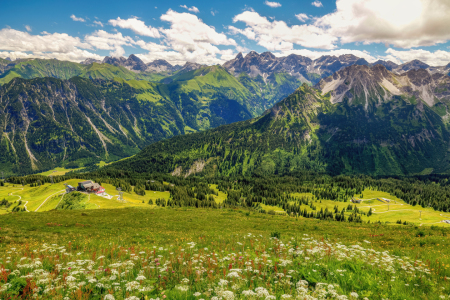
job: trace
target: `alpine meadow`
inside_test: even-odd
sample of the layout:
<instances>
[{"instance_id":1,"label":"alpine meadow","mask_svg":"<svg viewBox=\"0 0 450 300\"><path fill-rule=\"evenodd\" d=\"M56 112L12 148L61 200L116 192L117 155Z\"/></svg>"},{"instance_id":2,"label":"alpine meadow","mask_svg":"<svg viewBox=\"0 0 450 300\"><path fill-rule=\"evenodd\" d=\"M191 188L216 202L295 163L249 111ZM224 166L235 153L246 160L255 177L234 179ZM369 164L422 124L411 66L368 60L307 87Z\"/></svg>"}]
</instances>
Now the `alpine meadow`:
<instances>
[{"instance_id":1,"label":"alpine meadow","mask_svg":"<svg viewBox=\"0 0 450 300\"><path fill-rule=\"evenodd\" d=\"M208 2L196 0L111 2L107 1L27 1L2 3L0 20L0 300L326 300L450 300L450 76L450 6L448 0L280 0Z\"/></svg>"}]
</instances>

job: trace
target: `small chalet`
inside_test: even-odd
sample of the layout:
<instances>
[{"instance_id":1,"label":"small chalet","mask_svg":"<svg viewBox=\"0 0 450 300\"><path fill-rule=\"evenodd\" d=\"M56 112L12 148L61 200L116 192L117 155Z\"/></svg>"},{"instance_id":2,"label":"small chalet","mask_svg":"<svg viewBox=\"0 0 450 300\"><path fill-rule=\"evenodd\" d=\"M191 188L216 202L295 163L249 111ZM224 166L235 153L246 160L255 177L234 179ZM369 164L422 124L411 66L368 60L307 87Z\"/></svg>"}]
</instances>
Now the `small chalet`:
<instances>
[{"instance_id":1,"label":"small chalet","mask_svg":"<svg viewBox=\"0 0 450 300\"><path fill-rule=\"evenodd\" d=\"M78 189L79 191L83 191L89 193L97 193L97 194L105 192L105 189L97 183L93 182L94 181L86 180L88 181L79 182L78 185Z\"/></svg>"},{"instance_id":2,"label":"small chalet","mask_svg":"<svg viewBox=\"0 0 450 300\"><path fill-rule=\"evenodd\" d=\"M69 193L76 190L73 186L69 185L67 185L66 188L66 193Z\"/></svg>"},{"instance_id":3,"label":"small chalet","mask_svg":"<svg viewBox=\"0 0 450 300\"><path fill-rule=\"evenodd\" d=\"M352 197L351 202L356 203L360 203L363 201L361 199L357 199L353 198Z\"/></svg>"}]
</instances>

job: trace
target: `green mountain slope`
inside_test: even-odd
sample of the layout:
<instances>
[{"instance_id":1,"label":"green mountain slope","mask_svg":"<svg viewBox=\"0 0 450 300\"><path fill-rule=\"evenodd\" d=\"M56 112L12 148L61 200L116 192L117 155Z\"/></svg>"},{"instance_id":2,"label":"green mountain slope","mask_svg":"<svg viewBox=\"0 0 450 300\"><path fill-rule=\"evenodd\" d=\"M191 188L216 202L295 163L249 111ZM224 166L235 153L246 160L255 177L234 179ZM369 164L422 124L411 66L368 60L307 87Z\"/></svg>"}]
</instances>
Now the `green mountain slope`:
<instances>
[{"instance_id":1,"label":"green mountain slope","mask_svg":"<svg viewBox=\"0 0 450 300\"><path fill-rule=\"evenodd\" d=\"M411 71L403 75L394 75L382 67L353 66L320 83L317 89L304 85L259 118L224 126L203 132L173 138L150 145L134 157L114 164L109 167L140 172L161 172L185 175L200 171L210 175L251 174L281 174L303 169L334 174L354 174L391 175L414 174L424 172L447 172L450 167L449 157L450 133L446 125L450 83L450 78L442 75L432 77L420 71ZM441 117L436 111L436 107L440 107ZM328 89L333 82L335 89Z\"/></svg>"},{"instance_id":2,"label":"green mountain slope","mask_svg":"<svg viewBox=\"0 0 450 300\"><path fill-rule=\"evenodd\" d=\"M61 79L69 79L75 76L94 79L103 79L110 80L116 77L128 80L135 79L155 81L159 80L164 77L162 75L150 73L136 73L127 69L124 67L107 64L102 64L94 63L87 65L66 61L61 61L54 59L33 59L19 62L12 68L0 75L0 85L4 84L17 77L28 79L46 77L51 77Z\"/></svg>"},{"instance_id":3,"label":"green mountain slope","mask_svg":"<svg viewBox=\"0 0 450 300\"><path fill-rule=\"evenodd\" d=\"M302 83L294 77L283 73L275 73L265 80L260 76L253 78L243 73L237 78L233 76L221 66L206 66L188 72L180 71L169 77L164 75L150 72L135 72L124 67L104 63L100 64L95 62L87 65L65 61L37 59L20 61L0 75L0 85L4 84L17 77L27 79L49 77L67 80L75 76L92 79L116 80L120 79L129 80L142 80L162 83L166 85L166 97L178 98L182 106L189 107L192 102L204 101L209 102L213 100L231 99L246 107L253 117L259 116L267 109L294 91ZM196 121L203 123L201 128L205 129L215 126L203 118ZM219 104L214 109L223 110L223 105Z\"/></svg>"},{"instance_id":4,"label":"green mountain slope","mask_svg":"<svg viewBox=\"0 0 450 300\"><path fill-rule=\"evenodd\" d=\"M227 98L224 94L217 93L207 101L200 100L202 93L193 89L188 93L197 101L191 100L182 90L183 85L172 87L159 83L153 83L146 81L117 79L112 81L85 79L78 76L66 81L53 78L39 78L28 80L17 78L0 87L0 125L2 129L0 141L0 150L3 154L0 159L0 168L9 173L28 173L57 166L74 165L88 165L102 160L110 161L132 155L148 144L176 135L183 134L251 118L250 112L235 100Z\"/></svg>"},{"instance_id":5,"label":"green mountain slope","mask_svg":"<svg viewBox=\"0 0 450 300\"><path fill-rule=\"evenodd\" d=\"M203 94L202 100L207 101L215 94L219 93L237 101L241 104L246 106L253 116L258 116L273 105L293 92L301 85L301 82L294 77L283 73L278 73L271 76L265 80L260 76L253 78L243 72L237 77L233 76L221 66L215 66L203 67L199 69L184 73L177 73L160 81L166 83L172 88L178 89L182 92L189 94L191 90L201 90Z\"/></svg>"}]
</instances>

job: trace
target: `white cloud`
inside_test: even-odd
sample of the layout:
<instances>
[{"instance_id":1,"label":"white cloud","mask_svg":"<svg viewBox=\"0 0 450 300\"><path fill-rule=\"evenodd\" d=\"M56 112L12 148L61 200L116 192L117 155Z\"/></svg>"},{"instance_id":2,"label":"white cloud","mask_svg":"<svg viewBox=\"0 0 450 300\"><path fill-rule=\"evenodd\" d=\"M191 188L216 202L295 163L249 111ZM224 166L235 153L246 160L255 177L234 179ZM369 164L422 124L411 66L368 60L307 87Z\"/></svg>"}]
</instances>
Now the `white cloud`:
<instances>
[{"instance_id":1,"label":"white cloud","mask_svg":"<svg viewBox=\"0 0 450 300\"><path fill-rule=\"evenodd\" d=\"M329 34L340 38L340 43L362 42L366 44L373 43L380 43L393 45L397 47L406 48L435 45L450 40L450 1L446 0L374 0L336 0L336 11L317 19L315 25L322 28L326 28Z\"/></svg>"},{"instance_id":2,"label":"white cloud","mask_svg":"<svg viewBox=\"0 0 450 300\"><path fill-rule=\"evenodd\" d=\"M74 48L73 50L65 53L51 52L37 52L29 53L18 51L0 51L0 57L6 58L9 57L14 60L24 58L30 58L51 59L57 59L63 61L68 61L79 62L84 60L88 58L92 58L94 59L101 60L105 57L99 55L82 49Z\"/></svg>"},{"instance_id":3,"label":"white cloud","mask_svg":"<svg viewBox=\"0 0 450 300\"><path fill-rule=\"evenodd\" d=\"M198 8L194 6L190 7L190 8L185 5L180 5L180 7L187 9L187 10L195 13L199 13L199 9Z\"/></svg>"},{"instance_id":4,"label":"white cloud","mask_svg":"<svg viewBox=\"0 0 450 300\"><path fill-rule=\"evenodd\" d=\"M306 14L302 13L298 14L295 15L298 20L302 22L307 22L305 21L309 19L309 18Z\"/></svg>"},{"instance_id":5,"label":"white cloud","mask_svg":"<svg viewBox=\"0 0 450 300\"><path fill-rule=\"evenodd\" d=\"M273 8L281 7L281 4L278 2L273 2L267 0L265 1L265 5L266 5Z\"/></svg>"},{"instance_id":6,"label":"white cloud","mask_svg":"<svg viewBox=\"0 0 450 300\"><path fill-rule=\"evenodd\" d=\"M79 61L89 58L101 59L103 57L99 55L86 50L87 49L91 50L94 48L89 43L80 40L80 38L70 36L64 33L52 33L44 32L39 35L32 35L24 31L20 31L8 28L0 30L0 57L11 57L12 59L23 58L55 58L60 60Z\"/></svg>"},{"instance_id":7,"label":"white cloud","mask_svg":"<svg viewBox=\"0 0 450 300\"><path fill-rule=\"evenodd\" d=\"M84 19L80 17L76 17L73 13L70 17L73 21L84 22L85 22L85 19Z\"/></svg>"},{"instance_id":8,"label":"white cloud","mask_svg":"<svg viewBox=\"0 0 450 300\"><path fill-rule=\"evenodd\" d=\"M169 49L167 46L150 42L146 42L142 40L140 40L135 42L136 45L145 50L147 50L151 52L159 52L164 51Z\"/></svg>"},{"instance_id":9,"label":"white cloud","mask_svg":"<svg viewBox=\"0 0 450 300\"><path fill-rule=\"evenodd\" d=\"M105 50L112 50L109 55L116 57L124 55L125 53L123 46L132 46L136 44L136 43L131 37L127 36L123 36L122 33L118 32L115 34L109 33L103 30L98 30L91 34L86 36L85 41L90 45L98 49Z\"/></svg>"},{"instance_id":10,"label":"white cloud","mask_svg":"<svg viewBox=\"0 0 450 300\"><path fill-rule=\"evenodd\" d=\"M146 26L144 22L135 17L127 19L122 19L119 17L116 19L112 19L107 22L115 27L118 26L118 27L131 30L137 34L150 37L159 38L160 36L159 30L150 26Z\"/></svg>"},{"instance_id":11,"label":"white cloud","mask_svg":"<svg viewBox=\"0 0 450 300\"><path fill-rule=\"evenodd\" d=\"M29 32L33 31L32 30L31 26L27 25L25 25L26 30Z\"/></svg>"},{"instance_id":12,"label":"white cloud","mask_svg":"<svg viewBox=\"0 0 450 300\"><path fill-rule=\"evenodd\" d=\"M93 23L102 27L104 27L103 23L99 21L93 21Z\"/></svg>"},{"instance_id":13,"label":"white cloud","mask_svg":"<svg viewBox=\"0 0 450 300\"><path fill-rule=\"evenodd\" d=\"M170 28L160 30L165 36L165 42L174 52L168 51L159 54L165 55L165 59L171 62L194 61L199 63L210 64L221 63L225 61L221 57L228 54L229 50L220 50L217 45L232 46L237 46L236 42L232 39L228 38L224 33L218 33L215 28L206 24L195 15L187 13L179 13L169 9L165 14L161 16L161 20L170 23Z\"/></svg>"},{"instance_id":14,"label":"white cloud","mask_svg":"<svg viewBox=\"0 0 450 300\"><path fill-rule=\"evenodd\" d=\"M319 1L317 0L313 2L310 4L316 7L323 7L323 4Z\"/></svg>"},{"instance_id":15,"label":"white cloud","mask_svg":"<svg viewBox=\"0 0 450 300\"><path fill-rule=\"evenodd\" d=\"M259 45L271 51L276 50L285 51L293 49L293 45L296 44L306 47L326 49L332 49L337 47L333 44L337 42L338 38L329 34L322 28L312 25L295 25L290 27L283 21L270 21L265 17L260 16L257 12L251 11L246 11L233 17L233 22L244 22L247 26L244 30L231 26L228 27L232 33L239 33L244 35L248 38L257 41Z\"/></svg>"},{"instance_id":16,"label":"white cloud","mask_svg":"<svg viewBox=\"0 0 450 300\"><path fill-rule=\"evenodd\" d=\"M44 32L40 35L32 35L27 32L15 30L9 28L0 29L0 50L23 52L50 52L63 53L71 51L76 47L87 49L92 49L92 47L87 43L82 42L78 37L73 37L63 33L55 33L51 34L47 32Z\"/></svg>"},{"instance_id":17,"label":"white cloud","mask_svg":"<svg viewBox=\"0 0 450 300\"><path fill-rule=\"evenodd\" d=\"M387 55L379 59L390 60L399 64L408 62L412 60L417 59L428 64L432 66L444 66L450 63L450 52L441 50L437 50L433 52L421 49L405 50L400 51L389 48L386 52Z\"/></svg>"}]
</instances>

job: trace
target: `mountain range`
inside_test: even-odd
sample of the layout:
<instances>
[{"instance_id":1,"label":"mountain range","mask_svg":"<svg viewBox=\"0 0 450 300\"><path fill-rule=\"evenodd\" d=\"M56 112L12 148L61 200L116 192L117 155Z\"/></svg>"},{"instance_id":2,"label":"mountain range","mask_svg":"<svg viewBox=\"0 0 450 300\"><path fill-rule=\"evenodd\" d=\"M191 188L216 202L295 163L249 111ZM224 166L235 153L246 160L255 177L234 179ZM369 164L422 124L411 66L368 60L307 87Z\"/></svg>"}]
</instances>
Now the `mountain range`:
<instances>
[{"instance_id":1,"label":"mountain range","mask_svg":"<svg viewBox=\"0 0 450 300\"><path fill-rule=\"evenodd\" d=\"M146 64L134 54L124 58L105 57L103 61L87 60L82 63L36 59L11 60L0 59L0 123L2 130L0 149L4 154L0 160L0 166L10 174L30 173L58 166L86 166L102 160L111 161L138 153L135 157L114 166L142 170L142 166L149 170L188 174L201 169L213 174L284 173L301 167L329 173L406 174L443 171L447 169L448 117L449 86L448 82L450 66L432 67L417 60L400 65L387 61L379 61L372 64L353 55L323 56L315 60L297 55L278 57L269 52L259 54L253 51L244 57L241 53L221 66L206 66L188 62L183 66L173 66L162 59ZM349 153L358 152L359 160L353 160ZM156 157L160 163L154 165L147 162ZM282 103L289 103L288 110Z\"/></svg>"},{"instance_id":2,"label":"mountain range","mask_svg":"<svg viewBox=\"0 0 450 300\"><path fill-rule=\"evenodd\" d=\"M450 167L449 147L450 137L448 122L450 98L450 77L439 73L431 75L424 69L413 69L400 75L389 71L383 66L351 65L322 80L314 87L304 84L291 95L273 106L260 117L219 127L215 129L183 136L179 136L152 144L132 158L113 164L111 168L131 170L138 172L170 172L174 175L187 175L198 172L209 175L286 174L300 169L335 174L401 175L448 172Z\"/></svg>"}]
</instances>

